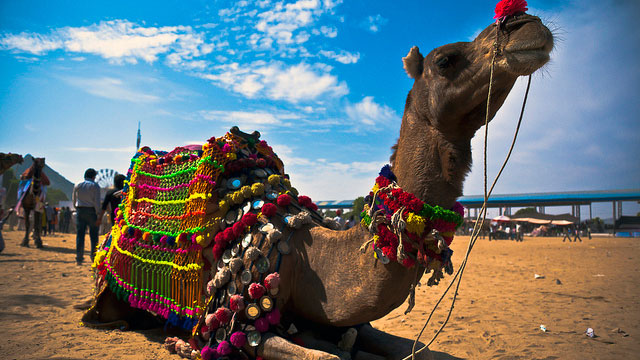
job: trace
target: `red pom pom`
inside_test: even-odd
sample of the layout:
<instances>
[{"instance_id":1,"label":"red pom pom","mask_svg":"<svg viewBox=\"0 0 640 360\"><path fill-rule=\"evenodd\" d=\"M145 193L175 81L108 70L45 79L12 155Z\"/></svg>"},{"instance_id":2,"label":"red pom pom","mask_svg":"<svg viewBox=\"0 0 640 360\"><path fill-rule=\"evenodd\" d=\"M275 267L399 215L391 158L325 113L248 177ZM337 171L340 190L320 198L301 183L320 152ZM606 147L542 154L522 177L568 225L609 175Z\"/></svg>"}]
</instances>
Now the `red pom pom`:
<instances>
[{"instance_id":1,"label":"red pom pom","mask_svg":"<svg viewBox=\"0 0 640 360\"><path fill-rule=\"evenodd\" d=\"M301 195L303 196L299 196L298 199L299 204L303 206L308 207L308 205L312 203L311 199L307 196Z\"/></svg>"},{"instance_id":2,"label":"red pom pom","mask_svg":"<svg viewBox=\"0 0 640 360\"><path fill-rule=\"evenodd\" d=\"M228 324L231 319L232 314L230 310L224 307L219 307L214 314L215 318L217 319L220 324Z\"/></svg>"},{"instance_id":3,"label":"red pom pom","mask_svg":"<svg viewBox=\"0 0 640 360\"><path fill-rule=\"evenodd\" d=\"M265 287L257 283L252 283L249 287L248 292L249 294L252 299L258 299L263 296L266 291Z\"/></svg>"},{"instance_id":4,"label":"red pom pom","mask_svg":"<svg viewBox=\"0 0 640 360\"><path fill-rule=\"evenodd\" d=\"M183 243L187 241L187 234L185 233L181 233L178 237L178 241L179 243Z\"/></svg>"},{"instance_id":5,"label":"red pom pom","mask_svg":"<svg viewBox=\"0 0 640 360\"><path fill-rule=\"evenodd\" d=\"M277 212L277 208L274 204L270 203L267 203L262 206L261 211L264 216L269 217L273 216Z\"/></svg>"},{"instance_id":6,"label":"red pom pom","mask_svg":"<svg viewBox=\"0 0 640 360\"><path fill-rule=\"evenodd\" d=\"M500 0L496 6L494 19L502 20L506 17L514 14L520 12L524 12L528 10L526 0Z\"/></svg>"},{"instance_id":7,"label":"red pom pom","mask_svg":"<svg viewBox=\"0 0 640 360\"><path fill-rule=\"evenodd\" d=\"M414 266L415 264L415 260L409 257L407 257L403 260L402 265L408 268L410 268Z\"/></svg>"},{"instance_id":8,"label":"red pom pom","mask_svg":"<svg viewBox=\"0 0 640 360\"><path fill-rule=\"evenodd\" d=\"M237 312L242 311L245 307L244 301L244 297L240 295L234 295L230 297L230 302L229 306L232 311Z\"/></svg>"},{"instance_id":9,"label":"red pom pom","mask_svg":"<svg viewBox=\"0 0 640 360\"><path fill-rule=\"evenodd\" d=\"M254 225L257 221L257 215L252 213L247 213L242 217L242 221L246 226L250 226Z\"/></svg>"},{"instance_id":10,"label":"red pom pom","mask_svg":"<svg viewBox=\"0 0 640 360\"><path fill-rule=\"evenodd\" d=\"M277 272L267 275L264 281L264 285L267 289L271 290L272 289L277 289L279 286L280 281L280 277L278 273Z\"/></svg>"},{"instance_id":11,"label":"red pom pom","mask_svg":"<svg viewBox=\"0 0 640 360\"><path fill-rule=\"evenodd\" d=\"M256 160L256 164L257 166L262 168L266 167L267 163L265 159L264 158L260 158Z\"/></svg>"},{"instance_id":12,"label":"red pom pom","mask_svg":"<svg viewBox=\"0 0 640 360\"><path fill-rule=\"evenodd\" d=\"M265 317L270 324L273 325L277 325L280 321L281 315L278 309L276 308L269 313L265 316Z\"/></svg>"},{"instance_id":13,"label":"red pom pom","mask_svg":"<svg viewBox=\"0 0 640 360\"><path fill-rule=\"evenodd\" d=\"M237 238L241 236L244 232L244 224L241 222L236 222L232 227L233 234L234 238Z\"/></svg>"},{"instance_id":14,"label":"red pom pom","mask_svg":"<svg viewBox=\"0 0 640 360\"><path fill-rule=\"evenodd\" d=\"M222 256L226 248L226 245L216 244L215 244L212 251L213 253L214 259L219 260Z\"/></svg>"},{"instance_id":15,"label":"red pom pom","mask_svg":"<svg viewBox=\"0 0 640 360\"><path fill-rule=\"evenodd\" d=\"M312 203L314 202L310 203L307 207L310 209L314 211L317 211L318 210L318 206L314 203Z\"/></svg>"},{"instance_id":16,"label":"red pom pom","mask_svg":"<svg viewBox=\"0 0 640 360\"><path fill-rule=\"evenodd\" d=\"M282 207L286 207L287 206L291 203L292 199L289 195L285 194L281 194L277 199L277 204Z\"/></svg>"},{"instance_id":17,"label":"red pom pom","mask_svg":"<svg viewBox=\"0 0 640 360\"><path fill-rule=\"evenodd\" d=\"M269 328L269 322L264 318L260 318L255 321L254 325L257 331L262 333L266 332Z\"/></svg>"},{"instance_id":18,"label":"red pom pom","mask_svg":"<svg viewBox=\"0 0 640 360\"><path fill-rule=\"evenodd\" d=\"M224 240L228 243L234 240L235 236L234 235L233 228L231 227L227 227L223 232Z\"/></svg>"},{"instance_id":19,"label":"red pom pom","mask_svg":"<svg viewBox=\"0 0 640 360\"><path fill-rule=\"evenodd\" d=\"M208 314L205 319L205 325L208 329L206 330L211 331L217 329L220 325L219 321L216 318L214 314ZM200 331L205 332L204 328Z\"/></svg>"},{"instance_id":20,"label":"red pom pom","mask_svg":"<svg viewBox=\"0 0 640 360\"><path fill-rule=\"evenodd\" d=\"M215 236L214 238L215 244L225 244L226 246L227 240L226 242L226 237L224 233L225 232L218 232Z\"/></svg>"}]
</instances>

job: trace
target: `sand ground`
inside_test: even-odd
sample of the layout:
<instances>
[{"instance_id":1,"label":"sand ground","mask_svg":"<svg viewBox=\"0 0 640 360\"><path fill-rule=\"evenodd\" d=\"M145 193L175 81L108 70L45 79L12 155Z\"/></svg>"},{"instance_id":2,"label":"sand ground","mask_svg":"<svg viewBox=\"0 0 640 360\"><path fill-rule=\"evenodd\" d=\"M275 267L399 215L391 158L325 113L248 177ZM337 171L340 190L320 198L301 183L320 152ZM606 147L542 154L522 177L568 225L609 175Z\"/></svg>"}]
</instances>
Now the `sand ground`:
<instances>
[{"instance_id":1,"label":"sand ground","mask_svg":"<svg viewBox=\"0 0 640 360\"><path fill-rule=\"evenodd\" d=\"M563 243L560 238L525 238L524 242L480 240L472 252L463 280L455 308L447 326L431 347L437 359L632 359L640 356L640 239L605 238L583 239L583 243ZM82 312L73 308L91 293L90 265L75 266L75 242L73 234L44 237L45 250L17 246L23 233L4 231L6 248L0 255L0 359L179 359L160 348L166 334L161 330L127 332L84 328L78 323ZM374 326L396 335L413 338L417 335L433 305L452 278L448 277L438 287L418 287L415 310L405 316L406 303L384 318L374 322ZM445 318L450 301L449 296L428 327L422 340L428 341ZM454 242L454 266L461 262L467 245L468 237L458 237ZM598 337L588 338L584 333L590 326ZM542 332L539 325L544 325L548 331ZM543 275L542 279L535 279L534 274Z\"/></svg>"}]
</instances>

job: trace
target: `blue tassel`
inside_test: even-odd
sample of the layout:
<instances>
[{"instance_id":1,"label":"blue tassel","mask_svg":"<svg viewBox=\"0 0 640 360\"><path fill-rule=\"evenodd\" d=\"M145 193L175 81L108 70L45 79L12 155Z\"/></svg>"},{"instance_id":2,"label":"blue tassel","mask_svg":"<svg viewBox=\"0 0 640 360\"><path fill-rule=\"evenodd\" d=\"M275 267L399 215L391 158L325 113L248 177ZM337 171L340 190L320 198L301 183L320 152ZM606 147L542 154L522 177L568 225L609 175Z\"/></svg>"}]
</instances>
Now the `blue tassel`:
<instances>
[{"instance_id":1,"label":"blue tassel","mask_svg":"<svg viewBox=\"0 0 640 360\"><path fill-rule=\"evenodd\" d=\"M392 173L391 166L388 164L384 166L383 167L380 172L379 175L385 177L390 180L395 182L398 180L393 172Z\"/></svg>"}]
</instances>

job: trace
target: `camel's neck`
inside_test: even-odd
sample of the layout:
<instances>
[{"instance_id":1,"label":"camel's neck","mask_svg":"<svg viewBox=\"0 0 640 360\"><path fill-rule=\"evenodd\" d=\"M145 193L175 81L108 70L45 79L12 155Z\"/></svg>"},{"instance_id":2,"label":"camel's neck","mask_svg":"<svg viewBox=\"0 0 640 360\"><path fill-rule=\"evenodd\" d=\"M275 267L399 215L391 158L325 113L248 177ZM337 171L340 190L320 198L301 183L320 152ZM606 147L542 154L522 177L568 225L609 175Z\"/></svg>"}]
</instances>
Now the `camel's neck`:
<instances>
[{"instance_id":1,"label":"camel's neck","mask_svg":"<svg viewBox=\"0 0 640 360\"><path fill-rule=\"evenodd\" d=\"M411 192L426 203L432 205L439 205L449 210L454 205L456 198L462 195L463 181L470 168L471 160L470 140L454 142L447 139L432 124L429 120L420 117L408 107L403 119L396 151L393 157L393 170L398 179L398 183L406 192Z\"/></svg>"}]
</instances>

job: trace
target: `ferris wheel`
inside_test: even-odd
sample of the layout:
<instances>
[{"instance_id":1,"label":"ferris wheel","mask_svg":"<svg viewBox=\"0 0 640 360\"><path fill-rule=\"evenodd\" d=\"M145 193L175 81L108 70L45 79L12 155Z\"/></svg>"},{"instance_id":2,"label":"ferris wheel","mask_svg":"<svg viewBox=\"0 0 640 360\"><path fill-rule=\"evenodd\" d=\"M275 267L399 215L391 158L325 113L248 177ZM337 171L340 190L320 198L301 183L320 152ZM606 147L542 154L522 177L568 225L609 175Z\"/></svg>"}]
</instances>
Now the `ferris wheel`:
<instances>
[{"instance_id":1,"label":"ferris wheel","mask_svg":"<svg viewBox=\"0 0 640 360\"><path fill-rule=\"evenodd\" d=\"M114 186L114 177L118 174L115 170L111 169L101 169L97 171L97 173L95 181L101 188L108 188Z\"/></svg>"}]
</instances>

